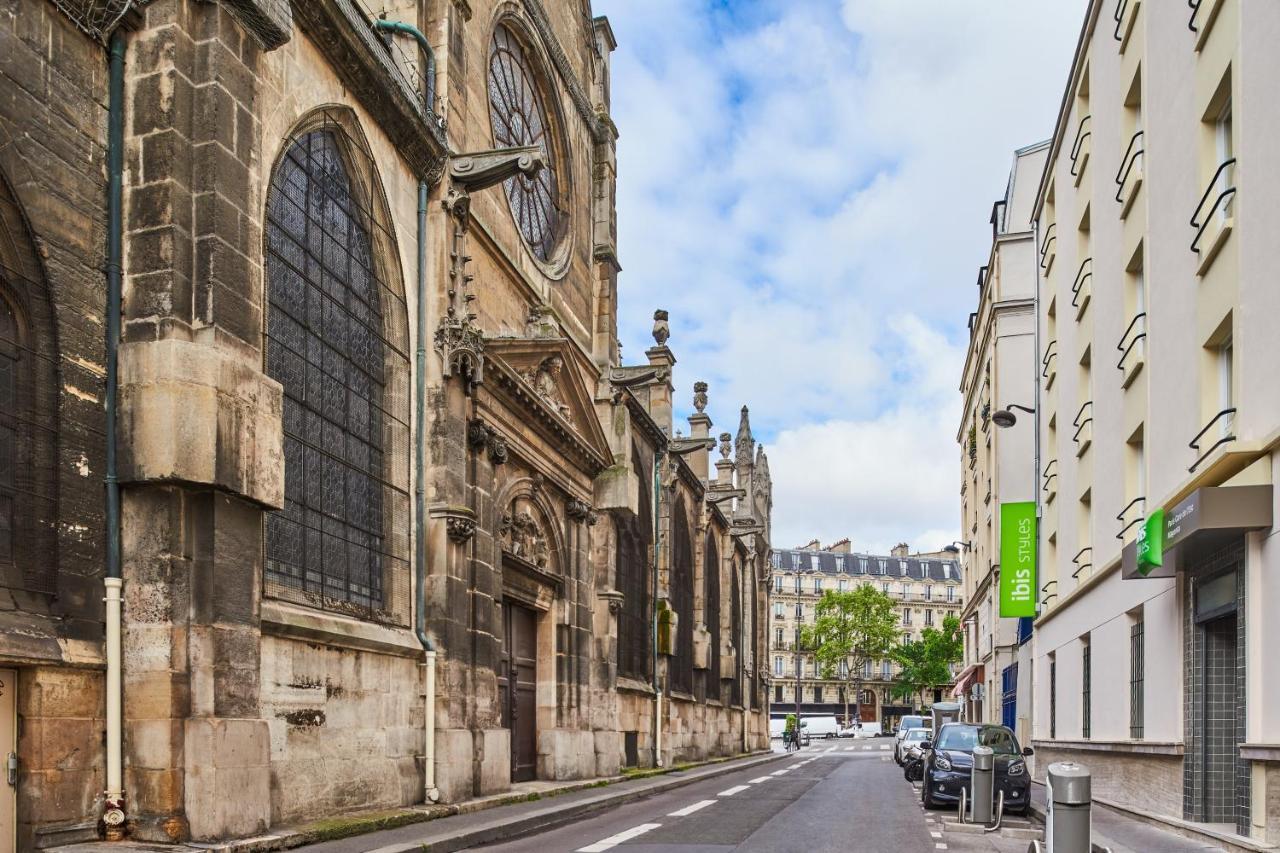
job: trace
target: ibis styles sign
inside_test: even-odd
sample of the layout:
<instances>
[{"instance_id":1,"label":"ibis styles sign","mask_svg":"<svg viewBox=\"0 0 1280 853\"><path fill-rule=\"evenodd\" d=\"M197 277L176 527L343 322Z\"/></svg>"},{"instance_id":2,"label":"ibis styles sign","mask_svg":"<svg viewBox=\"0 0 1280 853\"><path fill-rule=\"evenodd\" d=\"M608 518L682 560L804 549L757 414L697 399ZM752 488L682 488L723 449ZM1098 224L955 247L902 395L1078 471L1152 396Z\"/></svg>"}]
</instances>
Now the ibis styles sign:
<instances>
[{"instance_id":1,"label":"ibis styles sign","mask_svg":"<svg viewBox=\"0 0 1280 853\"><path fill-rule=\"evenodd\" d=\"M1034 502L1001 503L1000 510L1000 617L1031 617L1036 615L1036 564L1037 530L1036 507Z\"/></svg>"}]
</instances>

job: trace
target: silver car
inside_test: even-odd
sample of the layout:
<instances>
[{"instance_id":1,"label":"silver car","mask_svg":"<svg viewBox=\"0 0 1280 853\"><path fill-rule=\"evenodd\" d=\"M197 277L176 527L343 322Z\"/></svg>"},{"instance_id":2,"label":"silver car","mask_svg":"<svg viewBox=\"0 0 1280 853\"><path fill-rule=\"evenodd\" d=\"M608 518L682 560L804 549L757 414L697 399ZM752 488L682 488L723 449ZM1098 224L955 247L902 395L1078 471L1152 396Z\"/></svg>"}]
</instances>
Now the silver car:
<instances>
[{"instance_id":1,"label":"silver car","mask_svg":"<svg viewBox=\"0 0 1280 853\"><path fill-rule=\"evenodd\" d=\"M904 765L910 750L929 738L931 733L930 728L918 727L905 731L900 738L896 740L894 747L894 759L900 766Z\"/></svg>"}]
</instances>

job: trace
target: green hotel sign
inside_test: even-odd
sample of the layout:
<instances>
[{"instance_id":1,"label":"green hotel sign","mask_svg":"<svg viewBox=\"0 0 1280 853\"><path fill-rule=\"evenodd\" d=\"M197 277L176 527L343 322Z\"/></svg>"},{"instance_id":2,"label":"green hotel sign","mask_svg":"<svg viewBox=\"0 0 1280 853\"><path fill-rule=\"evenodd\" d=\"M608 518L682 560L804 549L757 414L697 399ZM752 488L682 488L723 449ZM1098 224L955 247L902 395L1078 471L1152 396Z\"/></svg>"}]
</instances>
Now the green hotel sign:
<instances>
[{"instance_id":1,"label":"green hotel sign","mask_svg":"<svg viewBox=\"0 0 1280 853\"><path fill-rule=\"evenodd\" d=\"M1036 615L1036 564L1037 530L1036 507L1034 502L1001 503L1000 510L1000 617L1032 617Z\"/></svg>"},{"instance_id":2,"label":"green hotel sign","mask_svg":"<svg viewBox=\"0 0 1280 853\"><path fill-rule=\"evenodd\" d=\"M1144 521L1138 533L1136 551L1137 573L1144 577L1163 565L1163 555L1165 535L1165 514L1163 509L1156 509Z\"/></svg>"}]
</instances>

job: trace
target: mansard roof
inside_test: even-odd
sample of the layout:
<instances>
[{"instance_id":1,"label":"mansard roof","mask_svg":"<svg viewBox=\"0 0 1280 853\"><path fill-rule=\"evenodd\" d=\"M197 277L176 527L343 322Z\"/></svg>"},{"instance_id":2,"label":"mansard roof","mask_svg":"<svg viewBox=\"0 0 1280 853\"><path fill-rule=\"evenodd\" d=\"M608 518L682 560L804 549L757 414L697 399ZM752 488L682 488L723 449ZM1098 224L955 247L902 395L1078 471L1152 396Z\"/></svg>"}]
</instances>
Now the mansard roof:
<instances>
[{"instance_id":1,"label":"mansard roof","mask_svg":"<svg viewBox=\"0 0 1280 853\"><path fill-rule=\"evenodd\" d=\"M902 578L943 582L961 580L961 570L958 561L914 556L906 557L852 553L840 553L818 550L789 550L775 549L772 553L773 566L778 569L806 574L853 575L864 575L869 577Z\"/></svg>"}]
</instances>

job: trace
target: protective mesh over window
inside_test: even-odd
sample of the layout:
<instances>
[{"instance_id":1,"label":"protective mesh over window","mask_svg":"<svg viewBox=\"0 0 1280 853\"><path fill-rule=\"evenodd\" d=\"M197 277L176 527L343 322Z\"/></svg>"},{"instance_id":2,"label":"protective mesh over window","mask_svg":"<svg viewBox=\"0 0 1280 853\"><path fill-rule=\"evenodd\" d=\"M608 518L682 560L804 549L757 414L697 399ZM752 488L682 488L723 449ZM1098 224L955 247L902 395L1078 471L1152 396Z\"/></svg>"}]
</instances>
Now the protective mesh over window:
<instances>
[{"instance_id":1,"label":"protective mesh over window","mask_svg":"<svg viewBox=\"0 0 1280 853\"><path fill-rule=\"evenodd\" d=\"M325 116L321 124L292 140L272 177L267 214L267 271L269 307L266 342L266 371L284 387L285 508L268 516L266 534L265 594L373 621L406 626L409 619L408 372L406 312L401 290L383 268L394 263L394 242L378 205L380 190L372 162L355 146L337 122Z\"/></svg>"},{"instance_id":2,"label":"protective mesh over window","mask_svg":"<svg viewBox=\"0 0 1280 853\"><path fill-rule=\"evenodd\" d=\"M732 678L731 689L731 703L737 705L743 705L743 668L746 645L743 641L742 598L740 590L740 572L737 560L734 560L732 567L730 612L731 638L736 654L736 667L734 672L728 675Z\"/></svg>"},{"instance_id":3,"label":"protective mesh over window","mask_svg":"<svg viewBox=\"0 0 1280 853\"><path fill-rule=\"evenodd\" d=\"M0 587L52 594L58 592L57 491L58 372L52 312L41 268L22 211L6 180L0 175Z\"/></svg>"},{"instance_id":4,"label":"protective mesh over window","mask_svg":"<svg viewBox=\"0 0 1280 853\"><path fill-rule=\"evenodd\" d=\"M628 520L618 522L617 559L617 587L623 598L618 627L618 671L620 675L643 681L648 680L651 642L650 579L648 555L652 532L651 491L649 487L649 476L637 450L633 448L633 468L640 484L639 513Z\"/></svg>"},{"instance_id":5,"label":"protective mesh over window","mask_svg":"<svg viewBox=\"0 0 1280 853\"><path fill-rule=\"evenodd\" d=\"M669 681L672 689L692 694L693 680L693 629L694 611L692 542L684 503L682 498L676 502L672 509L671 527L672 531L671 604L678 616L675 656L671 657Z\"/></svg>"},{"instance_id":6,"label":"protective mesh over window","mask_svg":"<svg viewBox=\"0 0 1280 853\"><path fill-rule=\"evenodd\" d=\"M721 664L720 660L721 640L720 621L721 615L720 598L720 577L718 548L712 533L708 531L704 551L704 585L705 619L709 634L709 666L707 694L716 699L721 699Z\"/></svg>"}]
</instances>

